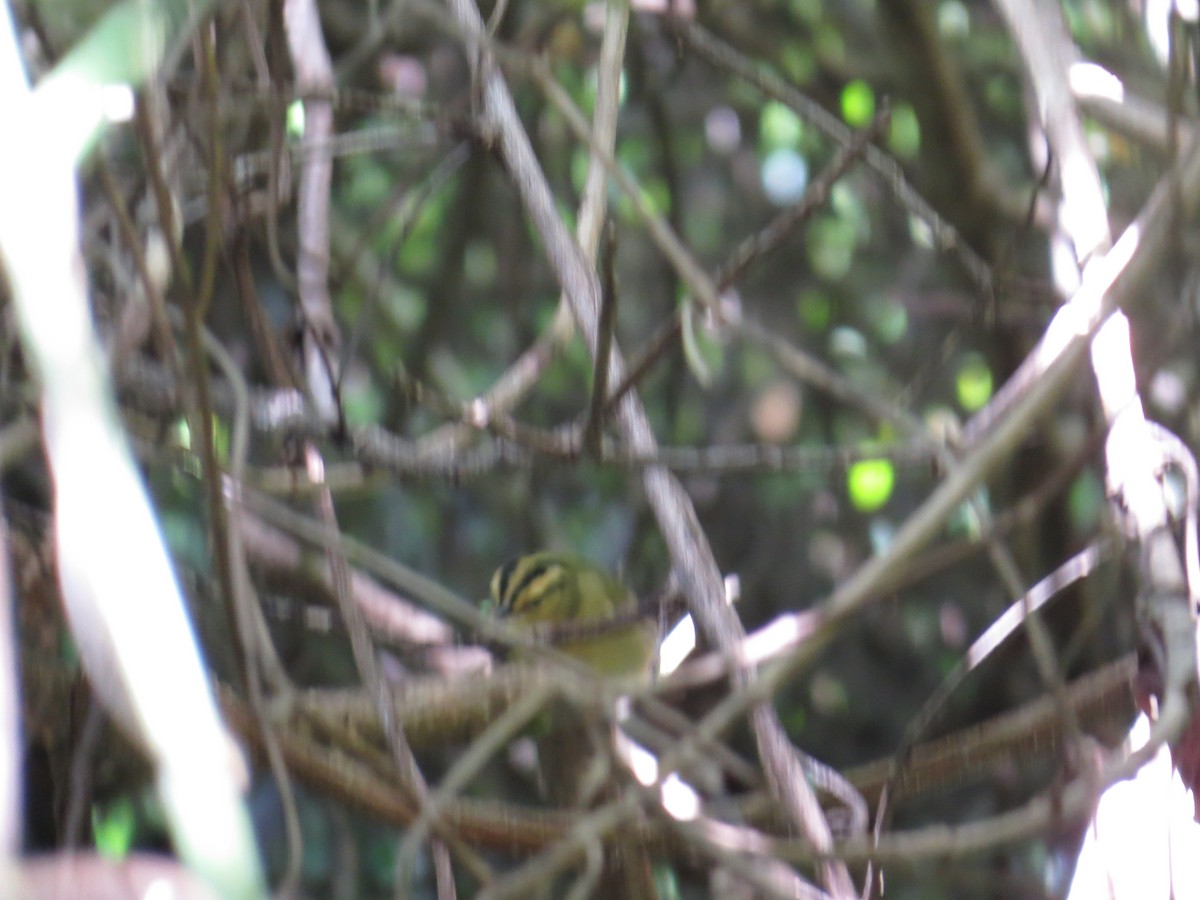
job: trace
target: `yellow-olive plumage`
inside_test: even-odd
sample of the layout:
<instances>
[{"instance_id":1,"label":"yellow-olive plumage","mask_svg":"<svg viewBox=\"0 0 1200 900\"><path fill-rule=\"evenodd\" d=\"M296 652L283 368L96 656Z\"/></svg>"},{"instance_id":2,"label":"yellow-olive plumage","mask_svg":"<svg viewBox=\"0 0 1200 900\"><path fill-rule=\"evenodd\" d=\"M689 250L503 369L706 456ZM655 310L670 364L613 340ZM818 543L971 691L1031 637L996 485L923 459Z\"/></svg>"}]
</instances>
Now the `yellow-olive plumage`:
<instances>
[{"instance_id":1,"label":"yellow-olive plumage","mask_svg":"<svg viewBox=\"0 0 1200 900\"><path fill-rule=\"evenodd\" d=\"M637 598L617 580L588 560L567 553L539 552L512 559L496 570L491 582L491 595L500 615L522 625L553 625L602 621L636 609ZM555 643L556 648L605 674L628 675L646 671L653 654L654 634L651 622L633 621L630 625L600 634Z\"/></svg>"},{"instance_id":2,"label":"yellow-olive plumage","mask_svg":"<svg viewBox=\"0 0 1200 900\"><path fill-rule=\"evenodd\" d=\"M539 552L512 559L496 570L489 589L498 614L517 624L530 627L595 623L636 612L637 598L616 579L586 559L566 553ZM591 791L585 789L597 751L596 734L573 710L559 707L549 730L537 739L543 778L552 798L561 803L575 804ZM631 618L630 623L584 637L566 637L553 643L554 647L606 675L627 676L647 673L654 651L655 633L653 622ZM608 849L599 884L592 896L652 900L657 897L649 855L630 835L616 835L614 845ZM607 798L614 789L602 793Z\"/></svg>"}]
</instances>

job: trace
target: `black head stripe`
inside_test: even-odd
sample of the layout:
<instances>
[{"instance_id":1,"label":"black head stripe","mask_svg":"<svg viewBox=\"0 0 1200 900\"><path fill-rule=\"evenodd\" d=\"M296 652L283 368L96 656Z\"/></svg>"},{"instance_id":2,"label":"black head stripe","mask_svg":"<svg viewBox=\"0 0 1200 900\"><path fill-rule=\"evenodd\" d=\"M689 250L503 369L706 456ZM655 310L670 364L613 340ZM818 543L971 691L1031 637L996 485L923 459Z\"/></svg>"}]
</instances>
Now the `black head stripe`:
<instances>
[{"instance_id":1,"label":"black head stripe","mask_svg":"<svg viewBox=\"0 0 1200 900\"><path fill-rule=\"evenodd\" d=\"M508 601L505 605L510 611L515 608L519 600L523 599L527 602L523 606L537 603L546 591L541 591L537 597L525 597L526 591L539 579L546 575L556 565L542 561L539 561L530 565L527 570L521 573L519 581L513 585L510 592L504 595Z\"/></svg>"},{"instance_id":2,"label":"black head stripe","mask_svg":"<svg viewBox=\"0 0 1200 900\"><path fill-rule=\"evenodd\" d=\"M512 574L520 562L520 558L514 558L503 564L496 576L494 582L493 599L501 609L508 609L508 587Z\"/></svg>"}]
</instances>

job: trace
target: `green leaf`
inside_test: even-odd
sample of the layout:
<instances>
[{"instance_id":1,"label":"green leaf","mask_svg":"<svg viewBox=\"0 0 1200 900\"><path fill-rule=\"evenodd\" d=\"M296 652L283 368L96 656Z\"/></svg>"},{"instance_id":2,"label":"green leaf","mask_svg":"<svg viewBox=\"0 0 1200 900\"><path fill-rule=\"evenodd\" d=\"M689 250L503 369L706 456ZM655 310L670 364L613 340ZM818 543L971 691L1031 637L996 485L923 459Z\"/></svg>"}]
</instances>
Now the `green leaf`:
<instances>
[{"instance_id":1,"label":"green leaf","mask_svg":"<svg viewBox=\"0 0 1200 900\"><path fill-rule=\"evenodd\" d=\"M832 317L832 302L826 293L814 288L807 288L802 290L797 302L798 314L806 329L811 332L821 333L829 327Z\"/></svg>"},{"instance_id":2,"label":"green leaf","mask_svg":"<svg viewBox=\"0 0 1200 900\"><path fill-rule=\"evenodd\" d=\"M850 499L855 508L861 512L873 512L883 507L890 498L895 485L895 471L891 461L885 459L861 460L851 466L847 475L847 482Z\"/></svg>"},{"instance_id":3,"label":"green leaf","mask_svg":"<svg viewBox=\"0 0 1200 900\"><path fill-rule=\"evenodd\" d=\"M229 428L215 413L212 418L213 451L217 460L223 464L228 462L232 437Z\"/></svg>"},{"instance_id":4,"label":"green leaf","mask_svg":"<svg viewBox=\"0 0 1200 900\"><path fill-rule=\"evenodd\" d=\"M968 412L974 412L982 408L990 399L993 393L994 385L992 373L983 358L977 354L969 354L958 369L955 380L956 396L961 407Z\"/></svg>"},{"instance_id":5,"label":"green leaf","mask_svg":"<svg viewBox=\"0 0 1200 900\"><path fill-rule=\"evenodd\" d=\"M908 324L907 311L901 302L888 298L880 298L869 302L868 307L871 323L874 333L883 344L894 344L905 336Z\"/></svg>"},{"instance_id":6,"label":"green leaf","mask_svg":"<svg viewBox=\"0 0 1200 900\"><path fill-rule=\"evenodd\" d=\"M347 421L352 425L363 426L377 424L381 419L386 408L385 399L376 386L368 382L362 382L348 387L343 396Z\"/></svg>"},{"instance_id":7,"label":"green leaf","mask_svg":"<svg viewBox=\"0 0 1200 900\"><path fill-rule=\"evenodd\" d=\"M902 159L909 160L915 159L920 149L920 125L914 109L908 104L897 102L893 108L887 135L887 143L891 152Z\"/></svg>"},{"instance_id":8,"label":"green leaf","mask_svg":"<svg viewBox=\"0 0 1200 900\"><path fill-rule=\"evenodd\" d=\"M1105 489L1101 479L1093 472L1085 470L1073 483L1068 494L1068 504L1069 516L1076 533L1081 535L1089 534L1098 526L1107 504Z\"/></svg>"},{"instance_id":9,"label":"green leaf","mask_svg":"<svg viewBox=\"0 0 1200 900\"><path fill-rule=\"evenodd\" d=\"M288 106L286 114L286 132L290 137L298 138L302 136L305 128L305 112L304 105L302 100L296 99Z\"/></svg>"},{"instance_id":10,"label":"green leaf","mask_svg":"<svg viewBox=\"0 0 1200 900\"><path fill-rule=\"evenodd\" d=\"M841 96L841 106L842 116L846 123L853 127L862 127L868 124L874 115L875 109L875 100L874 93L870 86L861 80L853 80L844 87Z\"/></svg>"},{"instance_id":11,"label":"green leaf","mask_svg":"<svg viewBox=\"0 0 1200 900\"><path fill-rule=\"evenodd\" d=\"M856 230L853 222L839 217L823 216L811 224L808 233L808 249L810 265L817 274L830 281L839 281L849 272L853 259L857 241Z\"/></svg>"},{"instance_id":12,"label":"green leaf","mask_svg":"<svg viewBox=\"0 0 1200 900\"><path fill-rule=\"evenodd\" d=\"M818 69L818 62L811 48L807 43L799 42L789 42L781 47L779 54L779 66L796 85L806 85L816 76Z\"/></svg>"},{"instance_id":13,"label":"green leaf","mask_svg":"<svg viewBox=\"0 0 1200 900\"><path fill-rule=\"evenodd\" d=\"M128 798L120 798L103 808L94 806L92 812L94 841L97 851L101 856L114 860L124 859L129 853L132 846L136 823L136 817L133 802Z\"/></svg>"},{"instance_id":14,"label":"green leaf","mask_svg":"<svg viewBox=\"0 0 1200 900\"><path fill-rule=\"evenodd\" d=\"M795 148L799 145L803 132L803 124L799 117L790 107L772 100L764 106L760 118L760 139L763 151L768 151L781 148Z\"/></svg>"}]
</instances>

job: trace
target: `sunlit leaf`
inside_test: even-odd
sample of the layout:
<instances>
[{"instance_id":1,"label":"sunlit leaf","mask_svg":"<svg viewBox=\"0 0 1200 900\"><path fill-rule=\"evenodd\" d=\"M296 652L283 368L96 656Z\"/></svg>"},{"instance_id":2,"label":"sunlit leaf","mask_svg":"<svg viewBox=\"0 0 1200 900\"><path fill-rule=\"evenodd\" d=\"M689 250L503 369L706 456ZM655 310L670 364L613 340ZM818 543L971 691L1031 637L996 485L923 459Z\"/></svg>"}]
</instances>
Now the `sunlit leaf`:
<instances>
[{"instance_id":1,"label":"sunlit leaf","mask_svg":"<svg viewBox=\"0 0 1200 900\"><path fill-rule=\"evenodd\" d=\"M852 127L862 127L869 123L875 112L875 99L874 92L868 84L860 80L853 80L844 87L841 96L841 110L843 119Z\"/></svg>"},{"instance_id":2,"label":"sunlit leaf","mask_svg":"<svg viewBox=\"0 0 1200 900\"><path fill-rule=\"evenodd\" d=\"M983 407L991 398L994 386L992 373L983 358L976 354L970 354L959 367L955 380L956 396L961 407L968 412L974 412Z\"/></svg>"},{"instance_id":3,"label":"sunlit leaf","mask_svg":"<svg viewBox=\"0 0 1200 900\"><path fill-rule=\"evenodd\" d=\"M893 106L887 136L887 144L892 153L901 158L908 160L915 159L920 149L920 124L915 112L909 104L898 102Z\"/></svg>"},{"instance_id":4,"label":"sunlit leaf","mask_svg":"<svg viewBox=\"0 0 1200 900\"><path fill-rule=\"evenodd\" d=\"M851 502L859 512L873 512L884 506L890 498L894 488L895 472L892 462L885 459L861 460L851 465L847 475L847 486Z\"/></svg>"},{"instance_id":5,"label":"sunlit leaf","mask_svg":"<svg viewBox=\"0 0 1200 900\"><path fill-rule=\"evenodd\" d=\"M303 135L305 124L305 114L304 105L302 100L296 99L288 106L286 116L286 130L288 135L294 137L299 137Z\"/></svg>"},{"instance_id":6,"label":"sunlit leaf","mask_svg":"<svg viewBox=\"0 0 1200 900\"><path fill-rule=\"evenodd\" d=\"M183 449L191 449L192 445L190 424L185 416L180 416L174 423L173 427L174 437L179 447Z\"/></svg>"},{"instance_id":7,"label":"sunlit leaf","mask_svg":"<svg viewBox=\"0 0 1200 900\"><path fill-rule=\"evenodd\" d=\"M136 824L136 815L132 800L122 797L103 807L93 807L92 816L92 824L96 850L100 855L113 860L124 859L129 853L132 846Z\"/></svg>"},{"instance_id":8,"label":"sunlit leaf","mask_svg":"<svg viewBox=\"0 0 1200 900\"><path fill-rule=\"evenodd\" d=\"M760 115L760 139L762 148L767 151L783 148L794 148L798 146L803 133L803 124L797 115L790 107L772 100L764 106Z\"/></svg>"}]
</instances>

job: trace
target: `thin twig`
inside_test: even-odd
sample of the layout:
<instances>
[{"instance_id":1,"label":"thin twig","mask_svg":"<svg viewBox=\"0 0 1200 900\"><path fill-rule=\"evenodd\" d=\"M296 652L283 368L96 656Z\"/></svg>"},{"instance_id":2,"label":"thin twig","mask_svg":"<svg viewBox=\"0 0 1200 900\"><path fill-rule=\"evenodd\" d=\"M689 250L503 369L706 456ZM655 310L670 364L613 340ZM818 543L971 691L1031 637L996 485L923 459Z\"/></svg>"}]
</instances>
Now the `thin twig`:
<instances>
[{"instance_id":1,"label":"thin twig","mask_svg":"<svg viewBox=\"0 0 1200 900\"><path fill-rule=\"evenodd\" d=\"M609 382L609 362L615 329L617 298L615 272L615 257L616 241L615 230L610 222L605 232L606 246L602 268L604 278L599 319L599 334L597 350L593 363L593 384L588 411L582 433L582 447L595 459L601 456L601 432Z\"/></svg>"},{"instance_id":2,"label":"thin twig","mask_svg":"<svg viewBox=\"0 0 1200 900\"><path fill-rule=\"evenodd\" d=\"M865 128L850 134L848 142L840 145L832 160L806 188L800 200L782 211L756 233L743 240L727 257L714 277L720 291L740 279L751 265L780 247L788 235L800 224L810 219L816 210L825 205L833 188L852 166L866 155L873 142L886 130L891 121L890 111L885 105Z\"/></svg>"},{"instance_id":3,"label":"thin twig","mask_svg":"<svg viewBox=\"0 0 1200 900\"><path fill-rule=\"evenodd\" d=\"M485 130L496 134L497 149L505 160L530 215L543 240L549 262L563 288L593 354L598 346L600 293L594 273L585 266L583 256L566 231L502 77L496 69L477 9L467 0L452 0L451 9L476 67ZM643 474L646 493L680 575L682 587L690 608L708 638L718 647L732 652L745 635L736 613L724 603L722 580L689 496L667 471L652 467ZM829 848L833 841L806 778L798 772L796 751L787 740L775 712L765 706L753 716L755 736L771 785L787 802L787 815L819 851ZM618 428L634 450L654 450L656 442L641 404L631 392L615 412ZM597 157L609 168L612 156L597 144L572 102L543 70L538 77L542 88ZM659 217L649 216L652 233L664 234L680 252L672 261L688 270L688 285L705 293L704 301L715 308L718 299L711 283ZM823 878L839 897L855 895L846 867L832 863L822 866ZM736 689L750 695L751 673L742 670L734 679ZM624 362L615 347L610 365L614 380L619 379ZM608 168L621 184L621 170Z\"/></svg>"},{"instance_id":4,"label":"thin twig","mask_svg":"<svg viewBox=\"0 0 1200 900\"><path fill-rule=\"evenodd\" d=\"M891 811L888 803L898 781L904 777L904 767L913 748L928 730L951 696L974 670L1035 613L1064 592L1071 584L1088 576L1111 550L1109 546L1092 544L1072 557L1035 585L998 617L972 645L910 721L893 756L893 767L883 787L875 820L875 834L880 835ZM1057 704L1060 719L1072 739L1080 732L1079 723L1073 707L1067 700L1065 684L1059 691L1053 682L1048 687Z\"/></svg>"},{"instance_id":5,"label":"thin twig","mask_svg":"<svg viewBox=\"0 0 1200 900\"><path fill-rule=\"evenodd\" d=\"M667 22L688 47L720 69L731 72L756 87L768 96L784 104L818 128L837 144L844 146L852 141L850 129L835 116L781 78L751 61L697 23L680 18L667 18ZM885 152L868 145L863 156L868 166L875 171L905 209L927 225L939 248L954 254L986 297L993 291L990 267L958 234L954 226L941 217L910 183L899 164Z\"/></svg>"}]
</instances>

